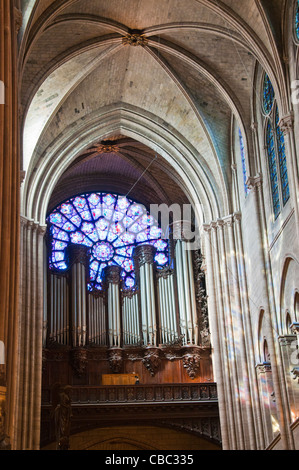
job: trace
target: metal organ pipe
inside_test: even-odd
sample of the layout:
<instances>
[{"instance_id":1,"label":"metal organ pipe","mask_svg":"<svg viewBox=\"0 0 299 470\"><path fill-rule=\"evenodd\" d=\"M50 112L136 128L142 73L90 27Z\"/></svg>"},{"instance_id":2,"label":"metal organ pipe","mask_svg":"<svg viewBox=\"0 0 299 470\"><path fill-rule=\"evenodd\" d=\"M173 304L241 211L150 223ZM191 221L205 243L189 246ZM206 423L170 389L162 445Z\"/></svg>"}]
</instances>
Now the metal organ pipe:
<instances>
[{"instance_id":1,"label":"metal organ pipe","mask_svg":"<svg viewBox=\"0 0 299 470\"><path fill-rule=\"evenodd\" d=\"M185 337L185 343L190 344L198 344L198 331L197 316L193 270L192 257L188 242L184 240L177 240L175 249L176 257L177 277L178 291L179 309L181 329L182 333Z\"/></svg>"},{"instance_id":2,"label":"metal organ pipe","mask_svg":"<svg viewBox=\"0 0 299 470\"><path fill-rule=\"evenodd\" d=\"M154 278L154 273L153 269L155 249L152 245L139 245L134 252L135 267L139 278L140 287L141 309L142 325L143 341L146 346L157 346L157 332L156 309L155 299Z\"/></svg>"},{"instance_id":3,"label":"metal organ pipe","mask_svg":"<svg viewBox=\"0 0 299 470\"><path fill-rule=\"evenodd\" d=\"M107 287L108 299L108 326L109 346L113 347L121 347L121 322L120 299L120 278L121 268L118 266L108 266L104 271L104 275L105 283Z\"/></svg>"}]
</instances>

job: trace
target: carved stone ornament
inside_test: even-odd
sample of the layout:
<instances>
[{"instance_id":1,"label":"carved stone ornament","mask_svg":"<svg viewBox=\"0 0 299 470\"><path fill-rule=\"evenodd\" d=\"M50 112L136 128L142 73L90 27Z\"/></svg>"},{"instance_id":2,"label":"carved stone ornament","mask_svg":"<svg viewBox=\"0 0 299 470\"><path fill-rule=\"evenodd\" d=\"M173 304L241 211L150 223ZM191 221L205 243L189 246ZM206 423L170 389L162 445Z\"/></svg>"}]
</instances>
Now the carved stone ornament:
<instances>
[{"instance_id":1,"label":"carved stone ornament","mask_svg":"<svg viewBox=\"0 0 299 470\"><path fill-rule=\"evenodd\" d=\"M172 275L173 275L174 271L174 270L168 267L164 267L164 268L156 270L157 279L162 278L166 279Z\"/></svg>"},{"instance_id":2,"label":"carved stone ornament","mask_svg":"<svg viewBox=\"0 0 299 470\"><path fill-rule=\"evenodd\" d=\"M200 366L200 360L201 358L199 354L195 353L187 353L187 354L183 356L183 365L185 369L186 369L189 376L192 380L194 380L196 376Z\"/></svg>"},{"instance_id":3,"label":"carved stone ornament","mask_svg":"<svg viewBox=\"0 0 299 470\"><path fill-rule=\"evenodd\" d=\"M96 148L96 152L98 152L100 154L111 153L115 153L119 152L119 148L117 145L109 144L102 144L97 147Z\"/></svg>"},{"instance_id":4,"label":"carved stone ornament","mask_svg":"<svg viewBox=\"0 0 299 470\"><path fill-rule=\"evenodd\" d=\"M142 265L147 264L153 264L154 262L154 257L156 250L154 246L150 245L140 245L135 248L133 255L136 270L137 269L138 270Z\"/></svg>"},{"instance_id":5,"label":"carved stone ornament","mask_svg":"<svg viewBox=\"0 0 299 470\"><path fill-rule=\"evenodd\" d=\"M120 282L121 267L119 266L109 266L104 269L104 282L107 284L119 284Z\"/></svg>"},{"instance_id":6,"label":"carved stone ornament","mask_svg":"<svg viewBox=\"0 0 299 470\"><path fill-rule=\"evenodd\" d=\"M136 47L137 46L145 47L148 43L148 40L143 34L139 33L135 32L137 33L130 33L123 37L122 41L123 45L128 45Z\"/></svg>"},{"instance_id":7,"label":"carved stone ornament","mask_svg":"<svg viewBox=\"0 0 299 470\"><path fill-rule=\"evenodd\" d=\"M122 368L123 362L122 350L120 349L117 349L109 351L109 361L110 367L113 373L120 373Z\"/></svg>"},{"instance_id":8,"label":"carved stone ornament","mask_svg":"<svg viewBox=\"0 0 299 470\"><path fill-rule=\"evenodd\" d=\"M160 354L159 350L155 349L149 349L144 356L143 360L142 361L147 370L149 371L152 377L155 376L155 375L159 368L161 363Z\"/></svg>"},{"instance_id":9,"label":"carved stone ornament","mask_svg":"<svg viewBox=\"0 0 299 470\"><path fill-rule=\"evenodd\" d=\"M87 356L87 350L83 348L76 348L71 351L71 363L73 368L76 375L80 377L85 373L88 361Z\"/></svg>"}]
</instances>

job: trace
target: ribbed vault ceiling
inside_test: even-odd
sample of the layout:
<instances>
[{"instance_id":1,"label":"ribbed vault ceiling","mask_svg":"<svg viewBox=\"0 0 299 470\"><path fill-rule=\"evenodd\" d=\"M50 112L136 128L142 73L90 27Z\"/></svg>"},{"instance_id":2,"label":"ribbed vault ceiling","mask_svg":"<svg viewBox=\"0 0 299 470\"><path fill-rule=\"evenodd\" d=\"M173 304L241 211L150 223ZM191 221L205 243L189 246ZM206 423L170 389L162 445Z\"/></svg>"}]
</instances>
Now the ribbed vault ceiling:
<instances>
[{"instance_id":1,"label":"ribbed vault ceiling","mask_svg":"<svg viewBox=\"0 0 299 470\"><path fill-rule=\"evenodd\" d=\"M80 139L80 132L87 134L90 116L103 116L114 107L133 110L137 114L158 123L178 138L186 140L191 148L196 150L192 164L198 163L214 193L222 194L221 210L229 210L229 197L231 182L231 125L233 116L246 134L251 124L252 87L256 62L261 62L275 82L279 43L272 38L264 2L253 0L63 0L22 1L24 21L21 33L19 69L22 76L20 94L23 126L23 166L27 173L27 180L32 182L32 174L41 174L52 165L53 149L73 133L76 140ZM108 184L127 192L138 181L150 197L163 202L184 201L185 188L182 180L161 157L155 160L154 141L151 149L135 139L129 138L120 127L118 133L106 133L103 122L96 137L93 129L91 141L84 139L84 148L74 155L70 168L56 176L57 187L50 204L58 200L74 181L82 188L88 184L103 187ZM113 139L121 146L120 151L101 154L88 151L103 141ZM131 46L122 42L125 35L137 32L143 35L145 42L140 46ZM278 21L282 14L283 0L272 0L271 5L271 21ZM148 166L147 174L140 177Z\"/></svg>"}]
</instances>

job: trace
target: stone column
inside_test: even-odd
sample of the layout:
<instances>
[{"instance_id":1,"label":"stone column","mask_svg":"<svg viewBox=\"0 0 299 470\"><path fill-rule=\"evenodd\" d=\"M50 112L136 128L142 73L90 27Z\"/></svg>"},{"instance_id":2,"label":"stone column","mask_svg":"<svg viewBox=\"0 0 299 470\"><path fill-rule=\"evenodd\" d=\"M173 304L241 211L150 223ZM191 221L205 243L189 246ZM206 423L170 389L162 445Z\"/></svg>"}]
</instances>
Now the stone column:
<instances>
[{"instance_id":1,"label":"stone column","mask_svg":"<svg viewBox=\"0 0 299 470\"><path fill-rule=\"evenodd\" d=\"M221 331L218 318L217 297L215 282L214 262L212 252L212 243L211 225L204 225L205 234L204 245L205 246L206 268L207 290L208 298L209 318L211 334L211 339L212 355L214 376L217 384L221 430L223 450L229 450L231 442L230 437L230 430L227 412L225 385L226 378L222 360L222 350L220 341Z\"/></svg>"},{"instance_id":2,"label":"stone column","mask_svg":"<svg viewBox=\"0 0 299 470\"><path fill-rule=\"evenodd\" d=\"M262 416L264 428L265 440L265 445L270 444L275 436L279 433L278 427L278 423L276 403L274 390L273 385L272 371L270 363L257 364L256 369L259 385L261 406L262 410Z\"/></svg>"},{"instance_id":3,"label":"stone column","mask_svg":"<svg viewBox=\"0 0 299 470\"><path fill-rule=\"evenodd\" d=\"M156 297L154 285L154 262L155 248L151 245L139 245L134 251L134 259L135 267L139 284L140 299L141 305L141 318L142 338L145 346L151 346L156 347L158 340L158 332L156 312Z\"/></svg>"},{"instance_id":4,"label":"stone column","mask_svg":"<svg viewBox=\"0 0 299 470\"><path fill-rule=\"evenodd\" d=\"M120 280L121 268L118 266L108 266L104 271L104 282L106 286L107 293L108 307L108 329L109 347L115 347L119 348L122 346L121 341L122 332L121 323L121 314L120 291Z\"/></svg>"},{"instance_id":5,"label":"stone column","mask_svg":"<svg viewBox=\"0 0 299 470\"><path fill-rule=\"evenodd\" d=\"M20 271L21 277L20 322L20 353L19 390L18 417L18 447L24 450L39 450L40 432L41 383L42 369L43 312L44 303L43 298L44 236L47 228L25 218L21 218L21 245L20 258L22 262Z\"/></svg>"},{"instance_id":6,"label":"stone column","mask_svg":"<svg viewBox=\"0 0 299 470\"><path fill-rule=\"evenodd\" d=\"M298 170L298 166L296 154L295 138L294 133L294 117L292 113L281 118L279 125L284 135L286 148L286 157L288 173L290 188L290 195L293 207L294 207L295 218L297 230L297 235L299 235L299 189Z\"/></svg>"},{"instance_id":7,"label":"stone column","mask_svg":"<svg viewBox=\"0 0 299 470\"><path fill-rule=\"evenodd\" d=\"M73 348L86 346L87 332L87 315L86 311L87 307L86 290L87 290L86 279L86 262L87 264L86 248L78 245L71 245L70 256L72 265L71 272L71 297L72 319L72 344Z\"/></svg>"},{"instance_id":8,"label":"stone column","mask_svg":"<svg viewBox=\"0 0 299 470\"><path fill-rule=\"evenodd\" d=\"M262 278L264 293L265 310L267 330L267 338L271 360L272 376L280 428L282 444L284 450L292 450L294 447L293 437L290 428L290 416L288 406L286 387L285 379L282 364L281 352L277 338L274 337L274 332L279 331L275 301L274 287L267 235L267 228L264 199L263 194L263 180L261 174L248 179L248 186L251 191L255 206L255 211L257 218L257 236L260 241L259 246L259 254L262 265L264 269Z\"/></svg>"},{"instance_id":9,"label":"stone column","mask_svg":"<svg viewBox=\"0 0 299 470\"><path fill-rule=\"evenodd\" d=\"M1 290L0 303L0 340L5 346L6 359L3 365L6 391L6 412L4 425L5 433L8 437L9 446L14 449L16 445L18 368L18 358L19 282L19 253L20 231L20 174L19 127L17 57L17 36L22 20L21 12L15 6L15 1L0 0L0 87L1 91L0 108L0 200L1 207L0 222L0 244L1 248L0 279Z\"/></svg>"}]
</instances>

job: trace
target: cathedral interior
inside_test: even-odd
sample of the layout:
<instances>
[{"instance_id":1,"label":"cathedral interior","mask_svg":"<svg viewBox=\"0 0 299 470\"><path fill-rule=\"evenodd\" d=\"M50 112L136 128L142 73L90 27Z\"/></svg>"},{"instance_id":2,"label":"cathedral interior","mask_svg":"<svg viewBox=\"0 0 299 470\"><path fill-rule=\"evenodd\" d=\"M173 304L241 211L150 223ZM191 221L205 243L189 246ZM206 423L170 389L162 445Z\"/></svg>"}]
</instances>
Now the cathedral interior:
<instances>
[{"instance_id":1,"label":"cathedral interior","mask_svg":"<svg viewBox=\"0 0 299 470\"><path fill-rule=\"evenodd\" d=\"M299 134L299 0L0 0L0 203L0 448L6 450L212 450L299 450L299 176L298 172Z\"/></svg>"}]
</instances>

